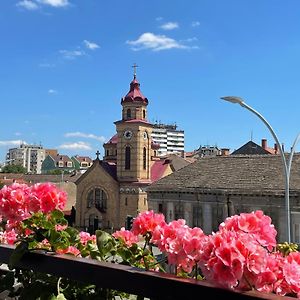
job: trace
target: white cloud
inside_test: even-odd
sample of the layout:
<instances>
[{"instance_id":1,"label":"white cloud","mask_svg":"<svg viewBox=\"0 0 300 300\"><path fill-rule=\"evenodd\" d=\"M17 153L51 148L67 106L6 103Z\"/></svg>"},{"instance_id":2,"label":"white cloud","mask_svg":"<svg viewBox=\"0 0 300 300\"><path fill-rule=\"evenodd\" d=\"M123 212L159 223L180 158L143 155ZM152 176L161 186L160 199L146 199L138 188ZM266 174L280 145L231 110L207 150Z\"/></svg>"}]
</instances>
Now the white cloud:
<instances>
[{"instance_id":1,"label":"white cloud","mask_svg":"<svg viewBox=\"0 0 300 300\"><path fill-rule=\"evenodd\" d=\"M200 26L200 22L198 21L193 21L191 24L192 27L196 27Z\"/></svg>"},{"instance_id":2,"label":"white cloud","mask_svg":"<svg viewBox=\"0 0 300 300\"><path fill-rule=\"evenodd\" d=\"M177 22L168 22L164 24L159 27L163 29L166 30L172 30L178 28L179 26Z\"/></svg>"},{"instance_id":3,"label":"white cloud","mask_svg":"<svg viewBox=\"0 0 300 300\"><path fill-rule=\"evenodd\" d=\"M49 89L48 92L50 94L57 94L58 92L58 91L53 89Z\"/></svg>"},{"instance_id":4,"label":"white cloud","mask_svg":"<svg viewBox=\"0 0 300 300\"><path fill-rule=\"evenodd\" d=\"M69 133L65 133L64 136L67 137L79 137L93 139L97 140L101 142L105 142L106 138L102 136L97 136L93 134L88 133L76 132L71 132Z\"/></svg>"},{"instance_id":5,"label":"white cloud","mask_svg":"<svg viewBox=\"0 0 300 300\"><path fill-rule=\"evenodd\" d=\"M73 60L77 58L77 57L84 56L87 54L84 51L80 50L60 50L59 53L62 54L65 59Z\"/></svg>"},{"instance_id":6,"label":"white cloud","mask_svg":"<svg viewBox=\"0 0 300 300\"><path fill-rule=\"evenodd\" d=\"M36 10L40 7L34 2L29 0L22 0L24 1L19 1L16 5L17 7L21 7L26 9L29 10Z\"/></svg>"},{"instance_id":7,"label":"white cloud","mask_svg":"<svg viewBox=\"0 0 300 300\"><path fill-rule=\"evenodd\" d=\"M25 144L27 143L21 140L9 140L7 141L0 141L0 146L20 146L21 143Z\"/></svg>"},{"instance_id":8,"label":"white cloud","mask_svg":"<svg viewBox=\"0 0 300 300\"><path fill-rule=\"evenodd\" d=\"M66 143L59 146L57 147L61 149L76 150L92 150L92 149L89 143L85 143L85 142L80 141L78 142L70 143Z\"/></svg>"},{"instance_id":9,"label":"white cloud","mask_svg":"<svg viewBox=\"0 0 300 300\"><path fill-rule=\"evenodd\" d=\"M96 43L85 40L83 41L86 47L87 48L91 50L94 50L101 47L97 44Z\"/></svg>"},{"instance_id":10,"label":"white cloud","mask_svg":"<svg viewBox=\"0 0 300 300\"><path fill-rule=\"evenodd\" d=\"M133 46L131 50L137 51L145 49L150 49L153 51L158 51L176 48L181 49L188 49L191 47L186 46L175 40L164 35L157 35L147 32L149 33L143 33L137 40L131 41L127 41L126 43Z\"/></svg>"},{"instance_id":11,"label":"white cloud","mask_svg":"<svg viewBox=\"0 0 300 300\"><path fill-rule=\"evenodd\" d=\"M47 5L54 7L64 7L69 5L70 4L68 0L37 0L38 2L42 4Z\"/></svg>"}]
</instances>

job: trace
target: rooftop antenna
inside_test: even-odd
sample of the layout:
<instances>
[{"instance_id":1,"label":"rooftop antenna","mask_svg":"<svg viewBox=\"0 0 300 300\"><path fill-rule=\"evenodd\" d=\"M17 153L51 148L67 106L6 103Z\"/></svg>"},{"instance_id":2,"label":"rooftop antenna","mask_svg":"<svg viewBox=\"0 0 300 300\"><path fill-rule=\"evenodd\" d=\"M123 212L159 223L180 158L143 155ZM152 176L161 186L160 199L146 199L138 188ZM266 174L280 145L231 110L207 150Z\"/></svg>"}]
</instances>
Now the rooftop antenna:
<instances>
[{"instance_id":1,"label":"rooftop antenna","mask_svg":"<svg viewBox=\"0 0 300 300\"><path fill-rule=\"evenodd\" d=\"M253 141L253 130L251 130L251 133L250 140Z\"/></svg>"}]
</instances>

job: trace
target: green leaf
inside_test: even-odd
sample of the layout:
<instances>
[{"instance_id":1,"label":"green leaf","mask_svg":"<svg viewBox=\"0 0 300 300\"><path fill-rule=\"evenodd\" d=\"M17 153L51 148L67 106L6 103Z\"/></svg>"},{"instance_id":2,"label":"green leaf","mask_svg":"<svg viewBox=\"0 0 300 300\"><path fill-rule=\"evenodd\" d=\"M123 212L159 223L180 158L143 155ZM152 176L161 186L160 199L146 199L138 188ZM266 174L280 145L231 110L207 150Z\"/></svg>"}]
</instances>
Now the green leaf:
<instances>
[{"instance_id":1,"label":"green leaf","mask_svg":"<svg viewBox=\"0 0 300 300\"><path fill-rule=\"evenodd\" d=\"M64 217L64 215L62 211L58 210L54 210L53 212L52 210L51 217L54 219L63 219Z\"/></svg>"},{"instance_id":2,"label":"green leaf","mask_svg":"<svg viewBox=\"0 0 300 300\"><path fill-rule=\"evenodd\" d=\"M28 242L26 241L21 241L17 246L11 255L9 259L9 263L8 265L9 269L13 269L21 259L26 252L28 252Z\"/></svg>"}]
</instances>

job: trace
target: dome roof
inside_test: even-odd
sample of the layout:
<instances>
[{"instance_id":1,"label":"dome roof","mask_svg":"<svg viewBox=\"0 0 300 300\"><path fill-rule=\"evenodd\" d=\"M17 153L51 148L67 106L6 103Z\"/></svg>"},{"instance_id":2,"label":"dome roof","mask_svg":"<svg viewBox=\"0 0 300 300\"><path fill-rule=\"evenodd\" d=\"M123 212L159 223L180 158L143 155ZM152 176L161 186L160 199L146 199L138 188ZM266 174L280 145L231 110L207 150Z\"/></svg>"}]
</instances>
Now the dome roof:
<instances>
[{"instance_id":1,"label":"dome roof","mask_svg":"<svg viewBox=\"0 0 300 300\"><path fill-rule=\"evenodd\" d=\"M126 96L121 99L121 104L128 102L140 102L147 106L148 102L148 99L144 96L140 90L140 84L136 78L135 74L133 79L130 84L130 89Z\"/></svg>"}]
</instances>

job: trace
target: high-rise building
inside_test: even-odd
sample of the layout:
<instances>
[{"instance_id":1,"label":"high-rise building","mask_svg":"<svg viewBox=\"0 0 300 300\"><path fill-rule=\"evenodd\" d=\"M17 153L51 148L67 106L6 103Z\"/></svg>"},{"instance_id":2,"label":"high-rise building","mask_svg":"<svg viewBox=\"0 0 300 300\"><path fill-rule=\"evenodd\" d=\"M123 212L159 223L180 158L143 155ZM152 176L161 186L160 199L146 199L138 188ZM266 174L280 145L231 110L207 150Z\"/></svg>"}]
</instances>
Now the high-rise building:
<instances>
[{"instance_id":1,"label":"high-rise building","mask_svg":"<svg viewBox=\"0 0 300 300\"><path fill-rule=\"evenodd\" d=\"M6 157L7 164L15 165L19 165L23 166L26 170L26 172L31 173L40 174L41 172L41 167L42 163L45 158L45 149L40 145L32 145L22 144L17 148L13 148L9 149L7 154Z\"/></svg>"},{"instance_id":2,"label":"high-rise building","mask_svg":"<svg viewBox=\"0 0 300 300\"><path fill-rule=\"evenodd\" d=\"M173 153L178 153L183 155L184 151L184 131L182 130L177 130L177 125L169 125L158 123L153 125L153 129L151 135L153 142L160 145L159 149L157 150L157 154L158 156L162 156Z\"/></svg>"}]
</instances>

